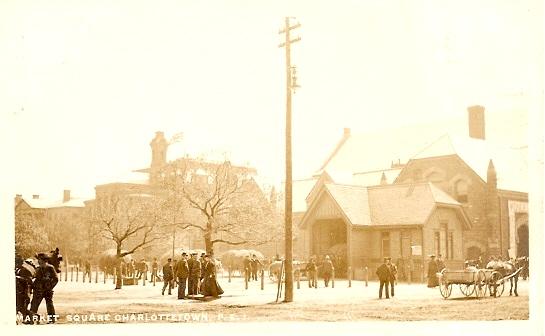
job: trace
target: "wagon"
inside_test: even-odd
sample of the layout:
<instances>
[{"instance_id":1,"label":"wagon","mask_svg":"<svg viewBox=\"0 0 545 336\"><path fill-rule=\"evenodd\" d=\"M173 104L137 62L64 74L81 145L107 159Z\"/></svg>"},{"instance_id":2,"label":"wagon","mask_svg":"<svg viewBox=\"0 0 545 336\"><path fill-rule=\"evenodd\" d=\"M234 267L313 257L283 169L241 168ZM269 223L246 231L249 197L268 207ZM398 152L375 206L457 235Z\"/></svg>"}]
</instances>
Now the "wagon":
<instances>
[{"instance_id":1,"label":"wagon","mask_svg":"<svg viewBox=\"0 0 545 336\"><path fill-rule=\"evenodd\" d=\"M505 277L498 271L491 269L479 269L471 267L464 270L448 270L444 269L441 273L437 273L439 281L439 289L442 296L446 299L451 295L453 285L458 285L460 290L464 296L468 297L474 294L477 298L481 298L485 296L488 289L496 298L503 294L505 281L510 277Z\"/></svg>"}]
</instances>

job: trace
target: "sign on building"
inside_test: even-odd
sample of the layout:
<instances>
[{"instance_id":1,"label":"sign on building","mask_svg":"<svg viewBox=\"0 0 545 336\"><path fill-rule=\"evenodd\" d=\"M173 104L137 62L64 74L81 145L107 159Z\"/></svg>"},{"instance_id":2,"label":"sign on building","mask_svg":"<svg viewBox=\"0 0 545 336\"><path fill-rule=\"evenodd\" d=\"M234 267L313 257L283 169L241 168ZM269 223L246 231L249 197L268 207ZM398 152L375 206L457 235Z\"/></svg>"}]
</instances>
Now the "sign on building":
<instances>
[{"instance_id":1,"label":"sign on building","mask_svg":"<svg viewBox=\"0 0 545 336\"><path fill-rule=\"evenodd\" d=\"M422 254L422 246L420 245L413 245L415 246L411 246L411 252L413 256L421 256Z\"/></svg>"}]
</instances>

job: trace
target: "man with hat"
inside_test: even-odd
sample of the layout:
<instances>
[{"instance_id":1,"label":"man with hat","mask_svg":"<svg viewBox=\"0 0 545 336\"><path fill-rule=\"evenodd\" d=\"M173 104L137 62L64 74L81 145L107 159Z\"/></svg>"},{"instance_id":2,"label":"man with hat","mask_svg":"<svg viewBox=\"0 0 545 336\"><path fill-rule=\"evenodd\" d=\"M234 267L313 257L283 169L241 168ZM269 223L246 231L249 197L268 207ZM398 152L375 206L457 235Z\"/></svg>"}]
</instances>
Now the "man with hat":
<instances>
[{"instance_id":1,"label":"man with hat","mask_svg":"<svg viewBox=\"0 0 545 336\"><path fill-rule=\"evenodd\" d=\"M390 268L390 264L391 258L387 257L384 258L384 263L379 266L376 271L376 273L378 277L380 282L379 293L379 299L382 299L382 295L383 289L384 287L385 297L387 299L389 299L389 290L388 286L391 278Z\"/></svg>"},{"instance_id":2,"label":"man with hat","mask_svg":"<svg viewBox=\"0 0 545 336\"><path fill-rule=\"evenodd\" d=\"M197 252L193 252L189 261L188 262L189 273L188 276L188 296L193 296L198 294L199 281L201 274L201 264L197 257Z\"/></svg>"},{"instance_id":3,"label":"man with hat","mask_svg":"<svg viewBox=\"0 0 545 336\"><path fill-rule=\"evenodd\" d=\"M15 260L16 288L16 312L21 312L23 319L23 323L28 324L33 322L27 317L31 315L31 311L27 308L30 302L30 298L32 287L32 278L35 273L35 269L34 265L30 262L24 261L22 257L16 254Z\"/></svg>"},{"instance_id":4,"label":"man with hat","mask_svg":"<svg viewBox=\"0 0 545 336\"><path fill-rule=\"evenodd\" d=\"M436 255L433 254L429 255L430 259L428 263L428 287L431 288L437 287L439 284L437 276L438 268L437 263L435 260L435 256Z\"/></svg>"},{"instance_id":5,"label":"man with hat","mask_svg":"<svg viewBox=\"0 0 545 336\"><path fill-rule=\"evenodd\" d=\"M388 267L390 272L390 277L389 281L390 287L390 296L393 297L394 297L395 289L395 285L397 278L397 266L393 263L391 262L391 258L387 258L389 259L389 262L387 264Z\"/></svg>"},{"instance_id":6,"label":"man with hat","mask_svg":"<svg viewBox=\"0 0 545 336\"><path fill-rule=\"evenodd\" d=\"M187 253L183 252L180 261L178 261L176 268L176 274L178 282L178 299L185 299L185 295L186 287L187 282L189 273L189 268L187 258Z\"/></svg>"},{"instance_id":7,"label":"man with hat","mask_svg":"<svg viewBox=\"0 0 545 336\"><path fill-rule=\"evenodd\" d=\"M163 270L162 268L163 274L163 282L162 295L164 295L165 290L168 285L168 295L171 295L172 287L173 274L172 263L172 259L168 257L167 262L167 263L163 265Z\"/></svg>"},{"instance_id":8,"label":"man with hat","mask_svg":"<svg viewBox=\"0 0 545 336\"><path fill-rule=\"evenodd\" d=\"M324 279L325 287L328 287L329 282L331 278L334 268L329 256L330 255L326 255L325 258L325 259L322 265L322 271Z\"/></svg>"},{"instance_id":9,"label":"man with hat","mask_svg":"<svg viewBox=\"0 0 545 336\"><path fill-rule=\"evenodd\" d=\"M35 256L38 260L39 265L36 272L36 276L33 285L33 297L31 303L31 311L34 316L36 316L39 307L43 299L45 299L49 323L54 323L56 319L55 317L55 309L53 303L53 290L58 282L58 277L54 266L48 263L49 256L44 253L39 253Z\"/></svg>"}]
</instances>

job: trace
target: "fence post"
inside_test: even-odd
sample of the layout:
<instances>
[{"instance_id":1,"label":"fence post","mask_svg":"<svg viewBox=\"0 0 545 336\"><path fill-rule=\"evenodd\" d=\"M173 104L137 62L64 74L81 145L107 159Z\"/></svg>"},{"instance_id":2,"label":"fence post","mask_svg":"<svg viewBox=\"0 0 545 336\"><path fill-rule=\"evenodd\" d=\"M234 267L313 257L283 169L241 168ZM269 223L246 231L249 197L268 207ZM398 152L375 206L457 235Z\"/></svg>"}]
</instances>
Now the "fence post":
<instances>
[{"instance_id":1,"label":"fence post","mask_svg":"<svg viewBox=\"0 0 545 336\"><path fill-rule=\"evenodd\" d=\"M245 288L247 291L248 287L248 270L249 269L245 268L244 276L245 280Z\"/></svg>"},{"instance_id":2,"label":"fence post","mask_svg":"<svg viewBox=\"0 0 545 336\"><path fill-rule=\"evenodd\" d=\"M425 266L421 265L421 282L424 283L424 267Z\"/></svg>"},{"instance_id":3,"label":"fence post","mask_svg":"<svg viewBox=\"0 0 545 336\"><path fill-rule=\"evenodd\" d=\"M146 286L147 273L149 272L145 271L144 271L142 275L143 279L143 286Z\"/></svg>"},{"instance_id":4,"label":"fence post","mask_svg":"<svg viewBox=\"0 0 545 336\"><path fill-rule=\"evenodd\" d=\"M335 286L335 270L333 267L332 276L332 288L336 287Z\"/></svg>"},{"instance_id":5,"label":"fence post","mask_svg":"<svg viewBox=\"0 0 545 336\"><path fill-rule=\"evenodd\" d=\"M76 266L76 282L80 281L79 280L79 266L80 265Z\"/></svg>"},{"instance_id":6,"label":"fence post","mask_svg":"<svg viewBox=\"0 0 545 336\"><path fill-rule=\"evenodd\" d=\"M348 287L351 288L352 286L352 270L350 265L348 268Z\"/></svg>"},{"instance_id":7,"label":"fence post","mask_svg":"<svg viewBox=\"0 0 545 336\"><path fill-rule=\"evenodd\" d=\"M153 281L153 286L156 286L156 280L157 274L157 270L155 270L152 275Z\"/></svg>"},{"instance_id":8,"label":"fence post","mask_svg":"<svg viewBox=\"0 0 545 336\"><path fill-rule=\"evenodd\" d=\"M98 283L98 276L99 268L100 267L96 266L95 271L95 283Z\"/></svg>"},{"instance_id":9,"label":"fence post","mask_svg":"<svg viewBox=\"0 0 545 336\"><path fill-rule=\"evenodd\" d=\"M103 271L103 277L104 275L103 279L105 285L106 284L107 274L106 275L106 270Z\"/></svg>"},{"instance_id":10,"label":"fence post","mask_svg":"<svg viewBox=\"0 0 545 336\"><path fill-rule=\"evenodd\" d=\"M408 284L410 285L412 281L412 272L410 264L408 266Z\"/></svg>"},{"instance_id":11,"label":"fence post","mask_svg":"<svg viewBox=\"0 0 545 336\"><path fill-rule=\"evenodd\" d=\"M296 275L297 283L297 289L300 289L300 274L301 274L300 270L297 270L297 277Z\"/></svg>"},{"instance_id":12,"label":"fence post","mask_svg":"<svg viewBox=\"0 0 545 336\"><path fill-rule=\"evenodd\" d=\"M228 269L228 282L231 283L231 267L229 264Z\"/></svg>"},{"instance_id":13,"label":"fence post","mask_svg":"<svg viewBox=\"0 0 545 336\"><path fill-rule=\"evenodd\" d=\"M113 278L113 284L116 284L117 271L117 267L114 267Z\"/></svg>"},{"instance_id":14,"label":"fence post","mask_svg":"<svg viewBox=\"0 0 545 336\"><path fill-rule=\"evenodd\" d=\"M262 268L261 273L261 290L264 290L264 271Z\"/></svg>"},{"instance_id":15,"label":"fence post","mask_svg":"<svg viewBox=\"0 0 545 336\"><path fill-rule=\"evenodd\" d=\"M65 260L65 268L64 266L65 272L65 277L64 281L69 281L67 280L68 274L67 262Z\"/></svg>"},{"instance_id":16,"label":"fence post","mask_svg":"<svg viewBox=\"0 0 545 336\"><path fill-rule=\"evenodd\" d=\"M369 274L368 271L369 271L367 265L365 268L365 287L368 287Z\"/></svg>"},{"instance_id":17,"label":"fence post","mask_svg":"<svg viewBox=\"0 0 545 336\"><path fill-rule=\"evenodd\" d=\"M73 282L73 276L74 266L71 266L70 268L71 278L70 276L70 281Z\"/></svg>"}]
</instances>

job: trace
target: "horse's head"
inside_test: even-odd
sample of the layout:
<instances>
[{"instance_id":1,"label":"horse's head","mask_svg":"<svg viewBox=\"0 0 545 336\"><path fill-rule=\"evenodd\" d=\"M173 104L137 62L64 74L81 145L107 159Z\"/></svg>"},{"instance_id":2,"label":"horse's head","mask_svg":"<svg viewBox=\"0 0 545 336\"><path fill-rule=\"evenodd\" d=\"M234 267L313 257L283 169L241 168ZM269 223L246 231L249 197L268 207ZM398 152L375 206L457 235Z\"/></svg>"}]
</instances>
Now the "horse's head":
<instances>
[{"instance_id":1,"label":"horse's head","mask_svg":"<svg viewBox=\"0 0 545 336\"><path fill-rule=\"evenodd\" d=\"M36 257L39 258L38 255L42 255L42 258L45 258L46 261L54 267L57 273L60 273L61 271L60 267L60 263L63 259L62 255L60 253L59 248L54 249L56 250L51 251L48 253L40 253L36 254Z\"/></svg>"}]
</instances>

